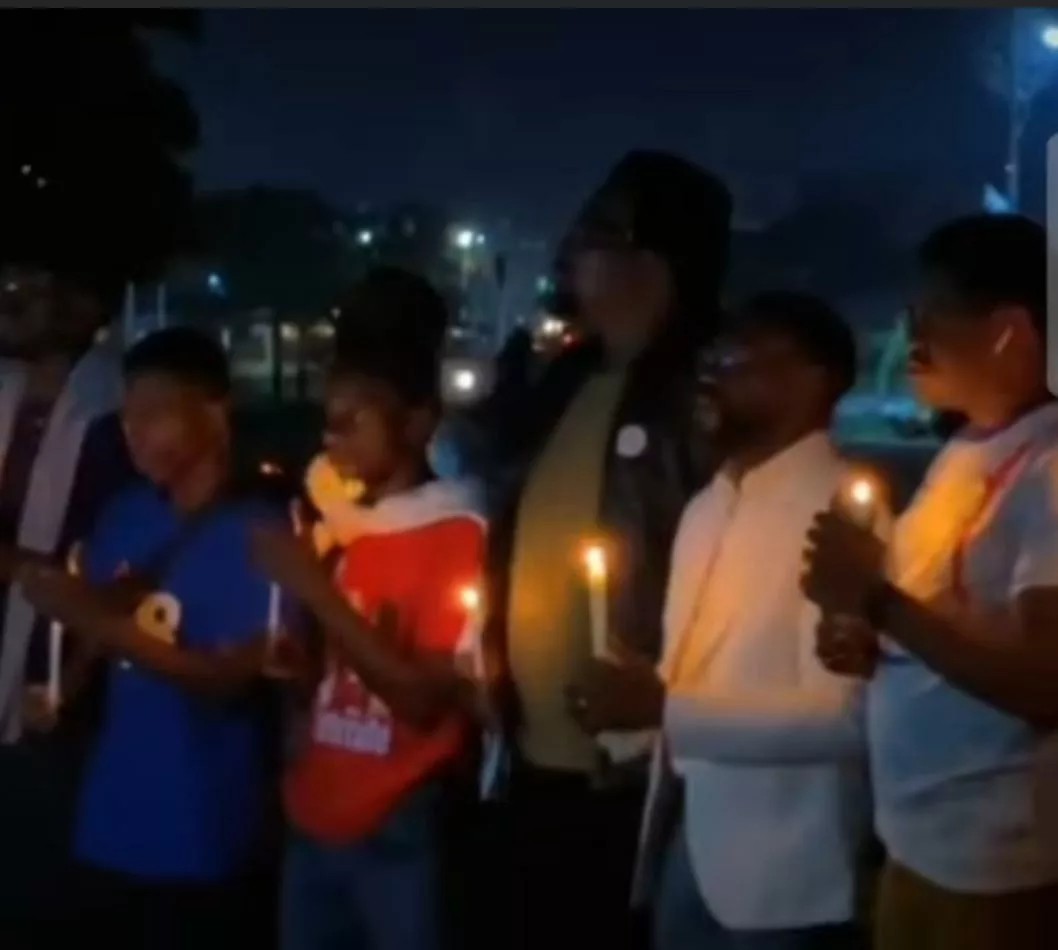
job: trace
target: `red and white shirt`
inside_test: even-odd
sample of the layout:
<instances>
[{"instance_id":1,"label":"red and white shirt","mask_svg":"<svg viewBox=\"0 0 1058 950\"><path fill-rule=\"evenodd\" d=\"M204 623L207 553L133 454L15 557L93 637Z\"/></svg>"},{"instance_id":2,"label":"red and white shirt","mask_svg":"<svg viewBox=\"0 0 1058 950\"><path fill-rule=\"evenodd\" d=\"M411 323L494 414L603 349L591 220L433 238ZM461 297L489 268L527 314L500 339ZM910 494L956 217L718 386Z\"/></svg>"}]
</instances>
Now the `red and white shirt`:
<instances>
[{"instance_id":1,"label":"red and white shirt","mask_svg":"<svg viewBox=\"0 0 1058 950\"><path fill-rule=\"evenodd\" d=\"M381 635L396 637L402 648L411 653L447 657L466 664L479 648L480 616L461 597L468 585L479 585L484 567L486 525L468 483L437 481L378 503L364 522L363 532L350 542L339 565L336 580L357 610L372 620L383 620ZM368 692L354 672L332 657L316 695L309 740L301 756L289 769L284 788L288 817L297 828L316 838L337 843L355 840L375 831L408 795L460 755L469 735L469 725L455 715L425 733L397 720L382 700Z\"/></svg>"}]
</instances>

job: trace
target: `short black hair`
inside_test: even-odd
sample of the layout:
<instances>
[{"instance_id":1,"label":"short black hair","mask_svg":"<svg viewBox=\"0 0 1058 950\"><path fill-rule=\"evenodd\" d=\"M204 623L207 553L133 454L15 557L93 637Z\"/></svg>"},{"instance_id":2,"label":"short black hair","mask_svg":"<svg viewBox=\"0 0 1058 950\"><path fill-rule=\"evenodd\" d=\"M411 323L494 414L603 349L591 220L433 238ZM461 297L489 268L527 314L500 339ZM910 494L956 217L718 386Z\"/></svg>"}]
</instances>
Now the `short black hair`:
<instances>
[{"instance_id":1,"label":"short black hair","mask_svg":"<svg viewBox=\"0 0 1058 950\"><path fill-rule=\"evenodd\" d=\"M336 327L333 372L340 375L356 374L380 380L393 387L401 398L414 405L440 403L440 363L447 333L448 313L444 299L425 278L400 268L382 267L373 270L355 284L343 298Z\"/></svg>"},{"instance_id":2,"label":"short black hair","mask_svg":"<svg viewBox=\"0 0 1058 950\"><path fill-rule=\"evenodd\" d=\"M834 380L834 400L836 401L855 385L858 372L858 357L855 337L847 321L826 300L811 294L788 291L769 291L752 296L741 305L729 325L731 332L739 336L761 331L778 334L790 340L810 362L825 369Z\"/></svg>"},{"instance_id":3,"label":"short black hair","mask_svg":"<svg viewBox=\"0 0 1058 950\"><path fill-rule=\"evenodd\" d=\"M952 220L932 232L919 248L919 263L925 273L939 276L950 282L953 290L971 307L989 310L1006 303L1024 307L1031 313L1035 327L1042 335L1046 330L1047 276L1047 241L1045 229L1038 223L1022 215L980 213Z\"/></svg>"},{"instance_id":4,"label":"short black hair","mask_svg":"<svg viewBox=\"0 0 1058 950\"><path fill-rule=\"evenodd\" d=\"M151 333L128 350L123 359L123 372L127 381L142 375L155 373L167 376L202 390L209 399L224 399L230 394L231 382L228 358L222 346L213 336L193 328L180 326L168 328Z\"/></svg>"}]
</instances>

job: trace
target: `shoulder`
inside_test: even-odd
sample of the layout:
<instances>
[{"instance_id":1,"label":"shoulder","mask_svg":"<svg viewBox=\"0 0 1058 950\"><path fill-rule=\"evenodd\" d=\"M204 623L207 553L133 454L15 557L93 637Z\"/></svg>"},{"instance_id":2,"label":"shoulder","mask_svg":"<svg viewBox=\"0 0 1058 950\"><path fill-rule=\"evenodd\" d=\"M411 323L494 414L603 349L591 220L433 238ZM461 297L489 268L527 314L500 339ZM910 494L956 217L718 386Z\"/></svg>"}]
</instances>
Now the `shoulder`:
<instances>
[{"instance_id":1,"label":"shoulder","mask_svg":"<svg viewBox=\"0 0 1058 950\"><path fill-rule=\"evenodd\" d=\"M1042 520L1051 524L1058 521L1058 443L1045 447L1033 456L1011 494L1012 501L1016 507L1031 515L1034 520Z\"/></svg>"},{"instance_id":2,"label":"shoulder","mask_svg":"<svg viewBox=\"0 0 1058 950\"><path fill-rule=\"evenodd\" d=\"M102 527L114 525L142 525L168 511L168 507L157 491L149 484L137 478L131 484L117 492L105 505L101 512L98 524Z\"/></svg>"}]
</instances>

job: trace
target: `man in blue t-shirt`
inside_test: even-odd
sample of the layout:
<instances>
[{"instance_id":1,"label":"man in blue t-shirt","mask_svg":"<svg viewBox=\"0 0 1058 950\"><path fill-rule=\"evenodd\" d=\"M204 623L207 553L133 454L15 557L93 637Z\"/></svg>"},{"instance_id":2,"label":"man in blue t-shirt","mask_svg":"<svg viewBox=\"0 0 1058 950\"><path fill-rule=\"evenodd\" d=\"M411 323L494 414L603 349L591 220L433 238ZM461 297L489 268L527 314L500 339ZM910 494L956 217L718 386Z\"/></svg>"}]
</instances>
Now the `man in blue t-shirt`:
<instances>
[{"instance_id":1,"label":"man in blue t-shirt","mask_svg":"<svg viewBox=\"0 0 1058 950\"><path fill-rule=\"evenodd\" d=\"M250 692L262 666L270 597L269 583L250 563L250 526L274 515L267 503L238 494L231 481L228 362L215 341L192 330L174 328L149 336L126 354L123 420L131 456L146 482L120 495L103 514L85 549L83 581L47 568L27 568L19 575L23 590L38 609L68 626L68 649L89 648L109 657L109 681L101 731L82 787L74 848L81 870L73 902L73 933L107 939L108 946L153 950L239 946L249 932L241 879L260 831L267 791L265 735Z\"/></svg>"}]
</instances>

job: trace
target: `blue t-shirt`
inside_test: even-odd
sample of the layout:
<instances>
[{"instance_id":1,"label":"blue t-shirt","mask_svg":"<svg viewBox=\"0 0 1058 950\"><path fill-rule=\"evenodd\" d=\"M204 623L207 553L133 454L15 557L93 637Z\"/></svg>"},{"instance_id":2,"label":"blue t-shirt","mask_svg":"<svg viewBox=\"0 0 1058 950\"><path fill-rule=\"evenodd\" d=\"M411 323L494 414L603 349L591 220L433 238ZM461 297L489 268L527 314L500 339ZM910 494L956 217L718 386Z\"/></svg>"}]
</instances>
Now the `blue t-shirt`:
<instances>
[{"instance_id":1,"label":"blue t-shirt","mask_svg":"<svg viewBox=\"0 0 1058 950\"><path fill-rule=\"evenodd\" d=\"M257 835L266 791L265 737L259 715L246 703L225 703L199 695L125 661L114 659L110 665L102 726L80 797L75 848L79 861L149 879L218 880L236 869ZM205 651L245 642L263 634L267 624L269 583L252 565L248 530L253 523L277 514L263 502L243 501L218 509L182 539L159 591L147 599L136 614L142 628L184 648ZM118 497L104 512L84 555L87 577L98 584L148 564L181 533L177 514L155 490L138 486Z\"/></svg>"}]
</instances>

